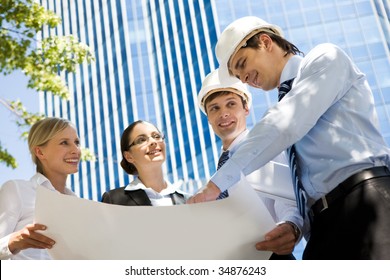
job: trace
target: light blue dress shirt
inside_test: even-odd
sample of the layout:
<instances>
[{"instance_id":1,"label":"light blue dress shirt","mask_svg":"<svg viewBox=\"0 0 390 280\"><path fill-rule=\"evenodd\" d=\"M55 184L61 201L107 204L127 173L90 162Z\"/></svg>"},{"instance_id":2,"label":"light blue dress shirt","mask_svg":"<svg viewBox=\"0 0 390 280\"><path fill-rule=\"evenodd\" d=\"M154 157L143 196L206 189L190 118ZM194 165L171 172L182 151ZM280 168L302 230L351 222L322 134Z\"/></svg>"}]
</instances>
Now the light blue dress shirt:
<instances>
[{"instance_id":1,"label":"light blue dress shirt","mask_svg":"<svg viewBox=\"0 0 390 280\"><path fill-rule=\"evenodd\" d=\"M273 196L275 199L267 197L259 191L259 195L270 214L276 223L281 223L287 221L293 222L300 229L301 233L306 233L308 230L308 225L304 225L303 217L300 215L295 203L291 203L287 202L284 198L277 199L278 196L276 194ZM233 156L247 136L248 136L249 130L246 129L236 137L234 141L230 145L227 150L229 151L229 158ZM271 160L284 165L288 164L285 153L283 152ZM252 186L256 189L261 189L261 186ZM266 172L266 170L259 169L258 172ZM293 187L291 182L286 182L289 186ZM228 160L225 164L230 161Z\"/></svg>"},{"instance_id":2,"label":"light blue dress shirt","mask_svg":"<svg viewBox=\"0 0 390 280\"><path fill-rule=\"evenodd\" d=\"M268 110L260 122L256 124L239 148L225 165L215 173L211 179L223 192L239 181L241 174L248 174L262 166L288 147L295 143L298 159L301 170L300 178L308 195L307 199L309 208L318 199L326 194L351 175L364 169L376 166L389 166L389 156L390 152L380 132L372 94L365 76L353 63L349 57L337 46L330 44L321 44L316 47L303 58L296 56L292 57L286 65L281 76L281 82L296 76L291 90L283 99Z\"/></svg>"}]
</instances>

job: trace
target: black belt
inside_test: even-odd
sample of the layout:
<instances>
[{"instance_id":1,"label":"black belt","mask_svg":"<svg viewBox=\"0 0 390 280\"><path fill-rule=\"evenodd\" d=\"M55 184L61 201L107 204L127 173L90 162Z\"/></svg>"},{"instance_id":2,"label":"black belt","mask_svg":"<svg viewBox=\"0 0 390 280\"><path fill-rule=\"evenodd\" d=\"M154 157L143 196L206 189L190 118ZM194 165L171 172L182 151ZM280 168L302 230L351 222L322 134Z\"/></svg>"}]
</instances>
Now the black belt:
<instances>
[{"instance_id":1,"label":"black belt","mask_svg":"<svg viewBox=\"0 0 390 280\"><path fill-rule=\"evenodd\" d=\"M311 208L310 214L313 218L316 214L317 215L329 207L333 203L340 198L345 196L357 185L363 181L378 177L390 176L390 170L385 166L381 166L379 167L375 167L363 170L351 176L338 185L337 187L321 198L315 202Z\"/></svg>"}]
</instances>

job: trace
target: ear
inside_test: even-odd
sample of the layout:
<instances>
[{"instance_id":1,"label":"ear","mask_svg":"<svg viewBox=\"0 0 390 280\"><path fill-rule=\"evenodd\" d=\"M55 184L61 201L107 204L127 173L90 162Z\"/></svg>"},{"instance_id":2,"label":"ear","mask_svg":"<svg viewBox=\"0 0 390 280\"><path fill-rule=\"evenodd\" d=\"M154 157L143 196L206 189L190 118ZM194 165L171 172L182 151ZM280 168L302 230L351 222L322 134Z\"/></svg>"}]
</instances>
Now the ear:
<instances>
[{"instance_id":1,"label":"ear","mask_svg":"<svg viewBox=\"0 0 390 280\"><path fill-rule=\"evenodd\" d=\"M244 107L245 111L245 116L248 116L249 115L249 111L248 104L245 104L245 109Z\"/></svg>"},{"instance_id":2,"label":"ear","mask_svg":"<svg viewBox=\"0 0 390 280\"><path fill-rule=\"evenodd\" d=\"M44 155L41 147L36 146L34 149L35 156L39 159L41 160L44 159Z\"/></svg>"},{"instance_id":3,"label":"ear","mask_svg":"<svg viewBox=\"0 0 390 280\"><path fill-rule=\"evenodd\" d=\"M263 33L263 34L260 35L260 44L262 47L263 45L265 49L270 49L272 46L273 41L272 40L269 36L269 35Z\"/></svg>"},{"instance_id":4,"label":"ear","mask_svg":"<svg viewBox=\"0 0 390 280\"><path fill-rule=\"evenodd\" d=\"M130 163L134 163L135 160L134 159L130 152L126 151L125 150L124 155L125 159Z\"/></svg>"}]
</instances>

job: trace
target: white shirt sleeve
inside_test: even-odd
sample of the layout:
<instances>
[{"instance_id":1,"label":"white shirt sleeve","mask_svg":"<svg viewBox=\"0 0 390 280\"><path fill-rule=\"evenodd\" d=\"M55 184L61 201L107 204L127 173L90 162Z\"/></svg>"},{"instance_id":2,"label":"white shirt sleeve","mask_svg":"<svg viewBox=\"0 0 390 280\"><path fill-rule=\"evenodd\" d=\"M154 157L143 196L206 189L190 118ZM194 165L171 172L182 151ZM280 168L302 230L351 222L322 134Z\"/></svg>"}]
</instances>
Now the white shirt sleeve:
<instances>
[{"instance_id":1,"label":"white shirt sleeve","mask_svg":"<svg viewBox=\"0 0 390 280\"><path fill-rule=\"evenodd\" d=\"M8 244L10 235L14 232L19 219L21 206L21 200L18 194L18 189L13 181L7 181L0 189L0 259L9 259L13 254L9 251Z\"/></svg>"},{"instance_id":2,"label":"white shirt sleeve","mask_svg":"<svg viewBox=\"0 0 390 280\"><path fill-rule=\"evenodd\" d=\"M12 254L9 249L8 244L10 236L11 235L8 235L0 239L0 260L6 260L11 258Z\"/></svg>"}]
</instances>

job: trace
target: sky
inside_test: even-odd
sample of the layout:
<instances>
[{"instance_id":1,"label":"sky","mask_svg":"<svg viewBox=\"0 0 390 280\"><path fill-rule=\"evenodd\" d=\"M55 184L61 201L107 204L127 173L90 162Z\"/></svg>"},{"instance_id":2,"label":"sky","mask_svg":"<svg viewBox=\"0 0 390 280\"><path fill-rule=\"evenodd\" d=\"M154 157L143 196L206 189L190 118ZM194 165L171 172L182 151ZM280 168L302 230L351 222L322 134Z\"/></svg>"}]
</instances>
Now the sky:
<instances>
[{"instance_id":1,"label":"sky","mask_svg":"<svg viewBox=\"0 0 390 280\"><path fill-rule=\"evenodd\" d=\"M27 180L35 174L35 166L32 162L28 149L27 140L21 139L21 135L24 130L18 127L15 121L16 119L13 113L7 109L0 103L0 141L3 148L7 149L9 153L15 157L18 163L18 167L14 169L7 167L4 163L0 162L0 185L1 185L8 180L15 179L23 179ZM20 100L28 112L39 112L39 97L38 93L30 89L27 89L27 79L22 72L15 72L6 76L0 74L0 98L13 101Z\"/></svg>"}]
</instances>

